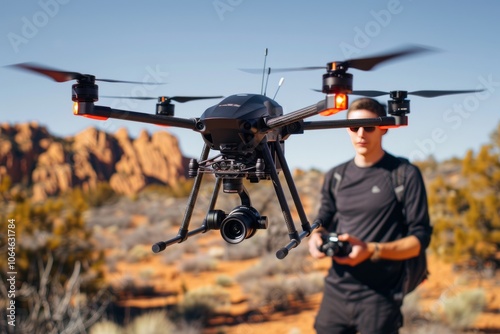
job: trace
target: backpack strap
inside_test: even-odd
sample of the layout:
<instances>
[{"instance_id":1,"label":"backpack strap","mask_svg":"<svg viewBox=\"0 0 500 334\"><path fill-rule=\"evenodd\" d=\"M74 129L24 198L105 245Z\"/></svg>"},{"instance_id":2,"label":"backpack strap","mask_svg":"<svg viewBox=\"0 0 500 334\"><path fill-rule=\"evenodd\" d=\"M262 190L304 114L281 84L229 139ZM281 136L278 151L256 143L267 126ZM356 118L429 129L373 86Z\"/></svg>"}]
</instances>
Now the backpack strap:
<instances>
[{"instance_id":1,"label":"backpack strap","mask_svg":"<svg viewBox=\"0 0 500 334\"><path fill-rule=\"evenodd\" d=\"M338 166L335 171L333 175L335 184L333 186L333 193L336 198L338 191L341 181L344 175L347 168L347 166L350 161L347 161Z\"/></svg>"},{"instance_id":2,"label":"backpack strap","mask_svg":"<svg viewBox=\"0 0 500 334\"><path fill-rule=\"evenodd\" d=\"M405 295L415 290L417 286L427 278L429 274L427 267L427 262L425 250L421 250L420 254L417 256L404 261L404 273L393 295L394 300L398 302L402 302ZM404 215L404 187L407 167L410 163L408 159L398 157L399 162L397 167L391 171L391 180L393 184L395 194L398 201L401 205Z\"/></svg>"},{"instance_id":3,"label":"backpack strap","mask_svg":"<svg viewBox=\"0 0 500 334\"><path fill-rule=\"evenodd\" d=\"M404 188L406 172L406 166L410 163L408 159L400 157L398 157L399 162L397 167L391 171L391 179L395 194L398 202L402 204L404 210Z\"/></svg>"}]
</instances>

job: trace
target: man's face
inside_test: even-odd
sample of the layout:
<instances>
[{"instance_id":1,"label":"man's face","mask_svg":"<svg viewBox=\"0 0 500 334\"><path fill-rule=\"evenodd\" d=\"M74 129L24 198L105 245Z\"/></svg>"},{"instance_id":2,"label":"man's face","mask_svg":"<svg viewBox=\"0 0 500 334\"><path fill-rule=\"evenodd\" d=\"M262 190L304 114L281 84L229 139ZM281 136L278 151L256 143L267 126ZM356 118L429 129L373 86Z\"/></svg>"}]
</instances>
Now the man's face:
<instances>
[{"instance_id":1,"label":"man's face","mask_svg":"<svg viewBox=\"0 0 500 334\"><path fill-rule=\"evenodd\" d=\"M357 154L365 156L373 152L378 152L381 148L382 137L386 132L386 130L382 130L378 127L359 127L358 129L354 128L348 128L347 130L351 139L354 148ZM349 112L348 119L353 119L374 118L379 117L374 113L364 109L359 110L353 110Z\"/></svg>"}]
</instances>

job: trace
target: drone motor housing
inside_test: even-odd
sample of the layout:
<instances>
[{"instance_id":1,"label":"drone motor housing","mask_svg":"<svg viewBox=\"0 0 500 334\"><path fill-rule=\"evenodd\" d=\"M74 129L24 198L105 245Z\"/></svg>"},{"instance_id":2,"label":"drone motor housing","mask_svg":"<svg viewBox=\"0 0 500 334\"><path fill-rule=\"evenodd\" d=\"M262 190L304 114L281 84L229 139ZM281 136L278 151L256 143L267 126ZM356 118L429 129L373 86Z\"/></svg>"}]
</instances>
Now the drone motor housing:
<instances>
[{"instance_id":1,"label":"drone motor housing","mask_svg":"<svg viewBox=\"0 0 500 334\"><path fill-rule=\"evenodd\" d=\"M86 75L76 81L78 83L72 85L72 101L77 102L94 102L98 101L98 87L95 83L95 77L91 75Z\"/></svg>"},{"instance_id":2,"label":"drone motor housing","mask_svg":"<svg viewBox=\"0 0 500 334\"><path fill-rule=\"evenodd\" d=\"M347 94L352 92L353 84L353 74L347 73L345 68L340 65L336 65L335 63L329 63L328 66L332 70L328 69L327 73L323 74L323 84L322 89L323 93L327 94L331 94L342 93Z\"/></svg>"},{"instance_id":3,"label":"drone motor housing","mask_svg":"<svg viewBox=\"0 0 500 334\"><path fill-rule=\"evenodd\" d=\"M405 115L410 113L410 100L406 100L408 93L405 91L391 91L390 94L391 100L388 101L388 113L392 115L397 116Z\"/></svg>"},{"instance_id":4,"label":"drone motor housing","mask_svg":"<svg viewBox=\"0 0 500 334\"><path fill-rule=\"evenodd\" d=\"M159 115L170 116L174 116L175 114L175 105L171 103L171 99L167 99L163 96L158 98L158 102L156 105L156 114Z\"/></svg>"}]
</instances>

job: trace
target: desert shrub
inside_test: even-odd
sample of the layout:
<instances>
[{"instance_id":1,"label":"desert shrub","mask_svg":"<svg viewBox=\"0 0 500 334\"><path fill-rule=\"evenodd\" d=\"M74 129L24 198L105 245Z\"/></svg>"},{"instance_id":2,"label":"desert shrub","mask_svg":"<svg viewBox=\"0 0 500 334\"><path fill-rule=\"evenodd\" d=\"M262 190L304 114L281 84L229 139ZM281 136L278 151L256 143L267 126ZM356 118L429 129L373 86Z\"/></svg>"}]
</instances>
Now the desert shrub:
<instances>
[{"instance_id":1,"label":"desert shrub","mask_svg":"<svg viewBox=\"0 0 500 334\"><path fill-rule=\"evenodd\" d=\"M295 300L305 301L309 296L323 291L324 283L324 274L316 272L314 272L304 275L300 275L288 278L287 277L286 284L288 285L292 298Z\"/></svg>"},{"instance_id":2,"label":"desert shrub","mask_svg":"<svg viewBox=\"0 0 500 334\"><path fill-rule=\"evenodd\" d=\"M199 249L199 245L194 238L190 240L188 239L180 244L180 246L183 250L184 253L191 254L195 254L197 253Z\"/></svg>"},{"instance_id":3,"label":"desert shrub","mask_svg":"<svg viewBox=\"0 0 500 334\"><path fill-rule=\"evenodd\" d=\"M243 288L249 297L250 307L259 307L266 306L275 311L283 311L289 309L292 301L306 301L309 296L322 291L323 287L323 275L319 273L310 273L312 274L287 277L280 275L265 279L247 281L243 284Z\"/></svg>"},{"instance_id":4,"label":"desert shrub","mask_svg":"<svg viewBox=\"0 0 500 334\"><path fill-rule=\"evenodd\" d=\"M122 334L124 333L124 329L122 327L115 323L111 321L107 320L104 320L97 323L91 327L89 334Z\"/></svg>"},{"instance_id":5,"label":"desert shrub","mask_svg":"<svg viewBox=\"0 0 500 334\"><path fill-rule=\"evenodd\" d=\"M412 324L418 320L421 316L420 299L420 295L418 291L413 291L413 292L404 297L403 304L401 311L403 313L405 324Z\"/></svg>"},{"instance_id":6,"label":"desert shrub","mask_svg":"<svg viewBox=\"0 0 500 334\"><path fill-rule=\"evenodd\" d=\"M443 300L443 310L445 318L447 324L456 329L463 329L471 326L474 322L479 314L485 309L487 301L486 300L486 295L484 289L474 289L459 293L455 296Z\"/></svg>"},{"instance_id":7,"label":"desert shrub","mask_svg":"<svg viewBox=\"0 0 500 334\"><path fill-rule=\"evenodd\" d=\"M109 301L103 297L104 285L103 276L104 253L97 248L92 236L92 230L86 225L84 213L88 208L83 192L79 189L73 189L55 198L50 198L43 202L35 203L25 198L13 204L4 215L0 212L0 226L2 231L7 231L8 218L15 220L16 243L16 296L17 322L16 332L47 333L75 332L77 327L81 330L89 327L95 322L102 311L102 306ZM0 267L7 268L7 256L0 258ZM0 288L0 298L6 297L7 290ZM1 282L6 282L5 273L0 271ZM0 309L0 318L5 320L4 313ZM0 332L4 332L0 319Z\"/></svg>"},{"instance_id":8,"label":"desert shrub","mask_svg":"<svg viewBox=\"0 0 500 334\"><path fill-rule=\"evenodd\" d=\"M252 307L257 307L267 306L276 311L283 311L288 309L290 305L291 293L290 286L285 281L283 277L278 278L262 280L245 284L244 290L246 291L249 296L249 302Z\"/></svg>"},{"instance_id":9,"label":"desert shrub","mask_svg":"<svg viewBox=\"0 0 500 334\"><path fill-rule=\"evenodd\" d=\"M162 239L165 235L165 230L162 226L156 225L148 225L150 224L136 227L128 231L127 230L122 239L122 244L126 249L130 249L138 245L145 245L150 246L156 242Z\"/></svg>"},{"instance_id":10,"label":"desert shrub","mask_svg":"<svg viewBox=\"0 0 500 334\"><path fill-rule=\"evenodd\" d=\"M197 273L209 271L214 271L217 266L217 260L212 258L208 258L204 255L199 255L192 258L182 260L179 264L179 270L184 272Z\"/></svg>"},{"instance_id":11,"label":"desert shrub","mask_svg":"<svg viewBox=\"0 0 500 334\"><path fill-rule=\"evenodd\" d=\"M233 285L234 284L234 280L231 276L225 275L218 275L216 279L216 283L218 286L225 287L229 287Z\"/></svg>"},{"instance_id":12,"label":"desert shrub","mask_svg":"<svg viewBox=\"0 0 500 334\"><path fill-rule=\"evenodd\" d=\"M173 264L180 260L184 254L184 250L176 245L169 247L164 251L163 252L161 259L162 263L169 265Z\"/></svg>"},{"instance_id":13,"label":"desert shrub","mask_svg":"<svg viewBox=\"0 0 500 334\"><path fill-rule=\"evenodd\" d=\"M265 256L255 265L242 272L237 276L237 280L241 282L249 280L255 280L267 276L281 275L298 274L303 274L311 271L312 267L311 261L308 261L305 255L306 254L300 247L291 251L288 256L281 260L277 259L273 253Z\"/></svg>"},{"instance_id":14,"label":"desert shrub","mask_svg":"<svg viewBox=\"0 0 500 334\"><path fill-rule=\"evenodd\" d=\"M180 320L184 320L188 322L194 322L205 323L211 315L228 308L230 304L230 294L220 286L205 286L207 287L202 287L192 290L186 292L182 301L177 306L177 317Z\"/></svg>"},{"instance_id":15,"label":"desert shrub","mask_svg":"<svg viewBox=\"0 0 500 334\"><path fill-rule=\"evenodd\" d=\"M500 200L498 194L500 190L500 130L500 123L492 136L492 142L482 146L476 154L471 150L467 151L465 157L449 164L455 165L460 172L458 181L455 177L437 176L428 186L428 193L430 213L434 228L430 249L434 251L441 257L456 263L463 263L472 262L481 267L487 262L494 260L500 248Z\"/></svg>"},{"instance_id":16,"label":"desert shrub","mask_svg":"<svg viewBox=\"0 0 500 334\"><path fill-rule=\"evenodd\" d=\"M225 258L226 260L235 261L240 261L255 258L261 256L265 253L265 243L266 239L265 232L256 235L240 244L233 244L225 243L225 251L226 249Z\"/></svg>"},{"instance_id":17,"label":"desert shrub","mask_svg":"<svg viewBox=\"0 0 500 334\"><path fill-rule=\"evenodd\" d=\"M80 262L76 262L69 279L61 279L62 274L53 270L54 261L50 256L44 265L40 259L39 282L24 282L16 292L16 302L15 327L7 323L6 307L0 308L0 333L10 333L14 328L16 333L52 334L59 333L71 333L82 332L93 325L103 313L111 298L105 288L95 293L84 293L81 289L82 278L81 271L83 266ZM0 280L0 291L7 291L7 286Z\"/></svg>"},{"instance_id":18,"label":"desert shrub","mask_svg":"<svg viewBox=\"0 0 500 334\"><path fill-rule=\"evenodd\" d=\"M117 200L118 196L107 182L99 182L96 187L85 193L85 197L87 202L90 207L99 207L111 202Z\"/></svg>"},{"instance_id":19,"label":"desert shrub","mask_svg":"<svg viewBox=\"0 0 500 334\"><path fill-rule=\"evenodd\" d=\"M135 318L126 328L125 334L162 334L177 333L175 326L168 318L166 312L162 311L151 311L153 312L146 313Z\"/></svg>"},{"instance_id":20,"label":"desert shrub","mask_svg":"<svg viewBox=\"0 0 500 334\"><path fill-rule=\"evenodd\" d=\"M149 247L142 245L136 245L128 252L127 259L130 263L140 262L153 255L150 247Z\"/></svg>"},{"instance_id":21,"label":"desert shrub","mask_svg":"<svg viewBox=\"0 0 500 334\"><path fill-rule=\"evenodd\" d=\"M456 331L448 327L447 325L440 323L429 322L420 324L417 326L406 326L406 319L405 321L405 325L400 331L401 334L456 334Z\"/></svg>"},{"instance_id":22,"label":"desert shrub","mask_svg":"<svg viewBox=\"0 0 500 334\"><path fill-rule=\"evenodd\" d=\"M183 198L188 197L190 193L193 185L193 179L184 179L182 178L177 180L177 184L173 185L153 184L148 185L143 189L141 193L145 195L152 195L150 194L166 196L177 198Z\"/></svg>"}]
</instances>

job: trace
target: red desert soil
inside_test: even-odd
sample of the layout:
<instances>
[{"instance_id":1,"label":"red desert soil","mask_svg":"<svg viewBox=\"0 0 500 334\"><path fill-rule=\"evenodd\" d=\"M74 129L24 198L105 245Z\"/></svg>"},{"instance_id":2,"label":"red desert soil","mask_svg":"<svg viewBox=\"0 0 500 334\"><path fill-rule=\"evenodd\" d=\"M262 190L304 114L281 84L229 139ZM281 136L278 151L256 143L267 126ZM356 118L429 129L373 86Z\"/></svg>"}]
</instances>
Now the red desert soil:
<instances>
[{"instance_id":1,"label":"red desert soil","mask_svg":"<svg viewBox=\"0 0 500 334\"><path fill-rule=\"evenodd\" d=\"M178 302L182 295L183 289L192 289L203 286L214 285L218 276L223 275L234 277L240 272L257 263L258 259L242 261L219 261L216 271L197 274L184 273L179 271L176 265L167 265L162 263L159 256L151 256L146 260L139 263L119 263L114 272L107 274L108 280L113 284L120 282L120 278L127 276L132 278L138 284L144 284L144 280L140 277L142 272L152 273L148 279L148 284L153 285L158 297L126 299L121 302L122 305L142 307L156 307ZM214 319L214 325L204 332L209 334L216 333L219 328L224 328L225 333L232 334L246 333L289 334L295 331L302 334L315 332L312 329L314 318L321 300L321 293L310 296L307 302L294 306L294 310L287 312L273 312L261 309L259 314L252 314L250 318L242 316L249 310L245 295L241 290L238 284L225 288L230 292L232 304L227 316ZM438 260L435 256L429 256L430 278L418 288L421 298L420 304L422 309L435 314L439 307L440 296L447 295L452 295L464 290L481 287L487 290L488 306L486 311L482 313L476 321L475 328L491 333L494 328L500 328L500 286L498 279L480 280L478 275L453 272L451 265ZM315 268L325 273L330 262L326 259L315 262Z\"/></svg>"}]
</instances>

